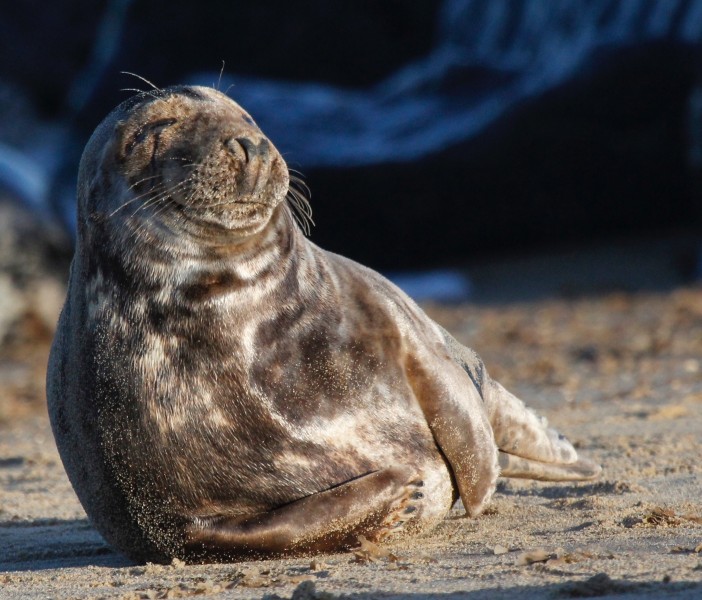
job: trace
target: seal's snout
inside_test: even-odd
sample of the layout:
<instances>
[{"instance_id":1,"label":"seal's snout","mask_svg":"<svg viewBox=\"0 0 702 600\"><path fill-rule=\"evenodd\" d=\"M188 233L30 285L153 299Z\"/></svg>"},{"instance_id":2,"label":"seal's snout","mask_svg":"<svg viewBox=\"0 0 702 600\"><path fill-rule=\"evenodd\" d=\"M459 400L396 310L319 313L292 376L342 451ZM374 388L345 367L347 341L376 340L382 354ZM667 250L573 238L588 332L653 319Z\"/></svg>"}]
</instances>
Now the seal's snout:
<instances>
[{"instance_id":1,"label":"seal's snout","mask_svg":"<svg viewBox=\"0 0 702 600\"><path fill-rule=\"evenodd\" d=\"M230 153L239 159L243 151L243 160L246 164L257 157L265 160L269 158L270 154L270 144L266 138L255 141L248 137L233 137L225 141L225 146Z\"/></svg>"}]
</instances>

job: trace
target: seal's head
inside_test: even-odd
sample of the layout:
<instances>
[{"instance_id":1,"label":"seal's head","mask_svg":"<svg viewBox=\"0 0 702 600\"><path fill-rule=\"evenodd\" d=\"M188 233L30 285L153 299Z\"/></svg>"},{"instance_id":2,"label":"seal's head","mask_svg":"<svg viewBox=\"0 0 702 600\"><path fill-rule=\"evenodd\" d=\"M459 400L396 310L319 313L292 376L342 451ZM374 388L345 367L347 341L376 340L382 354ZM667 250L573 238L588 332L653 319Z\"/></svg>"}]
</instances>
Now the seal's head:
<instances>
[{"instance_id":1,"label":"seal's head","mask_svg":"<svg viewBox=\"0 0 702 600\"><path fill-rule=\"evenodd\" d=\"M284 160L256 125L248 113L224 94L209 88L179 86L142 93L123 103L105 119L92 136L83 155L79 175L79 221L127 221L133 231L147 228L152 231L188 233L202 240L245 239L261 231L269 221L275 209L286 197L289 186L289 175Z\"/></svg>"}]
</instances>

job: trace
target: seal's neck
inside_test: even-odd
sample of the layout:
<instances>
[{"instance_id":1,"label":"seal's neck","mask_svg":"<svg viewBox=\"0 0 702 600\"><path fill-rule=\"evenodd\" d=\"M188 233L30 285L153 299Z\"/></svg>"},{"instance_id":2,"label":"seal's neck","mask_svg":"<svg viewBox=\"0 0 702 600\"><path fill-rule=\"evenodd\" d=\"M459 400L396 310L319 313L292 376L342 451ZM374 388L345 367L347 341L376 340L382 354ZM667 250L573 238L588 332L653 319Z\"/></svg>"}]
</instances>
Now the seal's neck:
<instances>
[{"instance_id":1,"label":"seal's neck","mask_svg":"<svg viewBox=\"0 0 702 600\"><path fill-rule=\"evenodd\" d=\"M205 241L152 230L142 232L137 238L127 230L112 230L96 224L91 234L92 238L80 254L88 260L83 264L88 280L99 279L118 291L134 295L142 292L181 299L187 303L196 303L209 300L247 288L270 288L289 276L289 271L296 268L297 247L305 243L304 236L295 223L288 206L283 202L274 211L268 223L262 230L243 239L233 239L229 244L225 238Z\"/></svg>"},{"instance_id":2,"label":"seal's neck","mask_svg":"<svg viewBox=\"0 0 702 600\"><path fill-rule=\"evenodd\" d=\"M249 299L253 299L251 289L262 290L271 289L282 283L292 272L296 271L298 261L296 256L299 246L305 243L304 238L293 218L287 205L283 203L276 208L269 222L263 230L245 239L232 244L213 245L204 247L198 255L184 262L176 280L172 280L180 295L191 301L200 301L237 292Z\"/></svg>"}]
</instances>

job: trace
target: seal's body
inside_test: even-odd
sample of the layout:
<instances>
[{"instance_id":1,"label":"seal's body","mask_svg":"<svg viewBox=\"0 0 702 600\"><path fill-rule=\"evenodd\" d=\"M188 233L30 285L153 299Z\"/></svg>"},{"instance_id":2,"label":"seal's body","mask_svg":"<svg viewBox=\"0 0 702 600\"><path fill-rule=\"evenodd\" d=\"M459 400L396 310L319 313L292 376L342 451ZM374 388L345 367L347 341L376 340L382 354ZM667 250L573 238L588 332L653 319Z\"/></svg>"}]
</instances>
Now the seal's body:
<instances>
[{"instance_id":1,"label":"seal's body","mask_svg":"<svg viewBox=\"0 0 702 600\"><path fill-rule=\"evenodd\" d=\"M289 173L278 152L237 104L208 88L178 87L141 94L119 106L97 129L84 151L79 176L79 229L68 294L51 355L47 383L50 417L61 456L73 485L92 522L110 543L136 560L167 561L174 557L197 561L351 548L361 534L371 539L428 526L442 518L459 494L469 515L479 514L492 494L499 474L547 479L586 479L597 475L599 467L577 456L572 446L487 375L479 358L429 319L405 294L372 270L318 248L304 237L287 202Z\"/></svg>"}]
</instances>

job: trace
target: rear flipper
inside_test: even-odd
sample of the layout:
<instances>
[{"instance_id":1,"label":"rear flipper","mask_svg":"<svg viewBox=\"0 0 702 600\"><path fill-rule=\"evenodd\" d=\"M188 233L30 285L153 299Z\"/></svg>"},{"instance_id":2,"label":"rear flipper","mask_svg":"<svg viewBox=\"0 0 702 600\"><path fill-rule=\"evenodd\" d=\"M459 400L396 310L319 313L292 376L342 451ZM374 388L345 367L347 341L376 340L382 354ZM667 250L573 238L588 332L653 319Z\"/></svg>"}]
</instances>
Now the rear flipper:
<instances>
[{"instance_id":1,"label":"rear flipper","mask_svg":"<svg viewBox=\"0 0 702 600\"><path fill-rule=\"evenodd\" d=\"M500 454L501 476L506 477L516 477L555 481L570 481L591 479L599 475L601 468L587 459L580 458L571 443L555 430L549 427L546 419L537 415L521 401L489 376L482 361L476 353L458 342L444 330L444 337L449 351L454 359L468 374L482 397Z\"/></svg>"},{"instance_id":2,"label":"rear flipper","mask_svg":"<svg viewBox=\"0 0 702 600\"><path fill-rule=\"evenodd\" d=\"M573 463L568 464L548 463L528 459L499 451L499 461L502 477L533 479L543 481L579 481L593 479L601 474L602 468L590 460L582 458Z\"/></svg>"}]
</instances>

